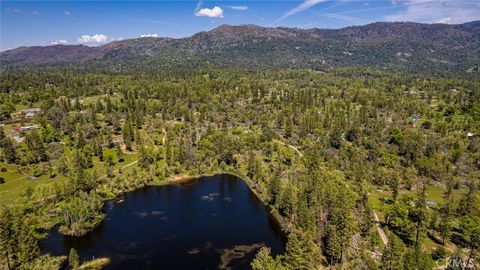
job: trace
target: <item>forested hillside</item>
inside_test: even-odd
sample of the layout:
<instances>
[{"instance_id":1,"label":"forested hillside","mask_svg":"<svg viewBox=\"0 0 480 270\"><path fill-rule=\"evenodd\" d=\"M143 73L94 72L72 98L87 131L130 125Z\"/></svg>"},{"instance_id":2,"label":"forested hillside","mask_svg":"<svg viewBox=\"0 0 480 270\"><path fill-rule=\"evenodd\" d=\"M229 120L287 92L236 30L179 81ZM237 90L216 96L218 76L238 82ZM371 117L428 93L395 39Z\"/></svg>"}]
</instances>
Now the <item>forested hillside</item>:
<instances>
[{"instance_id":1,"label":"forested hillside","mask_svg":"<svg viewBox=\"0 0 480 270\"><path fill-rule=\"evenodd\" d=\"M326 70L333 67L373 67L391 70L399 70L416 72L471 73L478 74L480 58L480 21L457 25L406 23L380 23L336 29L267 28L253 25L232 26L224 25L207 32L200 32L190 37L177 39L149 37L112 42L99 47L89 47L82 45L59 45L43 47L22 47L0 53L1 67L23 67L31 65L52 66L71 66L77 68L108 70L117 72L132 71L158 71L203 68L251 69L255 68L310 68L316 70Z\"/></svg>"},{"instance_id":2,"label":"forested hillside","mask_svg":"<svg viewBox=\"0 0 480 270\"><path fill-rule=\"evenodd\" d=\"M41 254L39 244L43 230L58 224L61 232L68 235L83 235L101 222L103 201L114 198L123 192L147 185L168 183L184 177L226 172L241 176L266 205L288 234L286 254L272 258L267 247L260 249L251 266L255 269L430 269L450 259L474 267L479 265L480 207L479 189L480 167L480 78L437 77L388 72L370 69L346 68L321 72L309 70L262 70L251 72L213 70L155 73L101 73L64 69L38 69L4 70L0 76L0 159L0 204L0 269L57 269L64 258ZM375 30L380 26L389 31L396 25L380 24L341 30L343 35L361 37L356 31L370 29L366 38L375 40ZM234 28L225 27L191 37L201 39L220 33L229 36L229 28L253 33L249 27ZM260 29L256 30L282 35L297 35L297 30L279 29ZM74 270L81 263L73 249L70 255L70 265ZM469 27L478 27L478 22L450 29Z\"/></svg>"}]
</instances>

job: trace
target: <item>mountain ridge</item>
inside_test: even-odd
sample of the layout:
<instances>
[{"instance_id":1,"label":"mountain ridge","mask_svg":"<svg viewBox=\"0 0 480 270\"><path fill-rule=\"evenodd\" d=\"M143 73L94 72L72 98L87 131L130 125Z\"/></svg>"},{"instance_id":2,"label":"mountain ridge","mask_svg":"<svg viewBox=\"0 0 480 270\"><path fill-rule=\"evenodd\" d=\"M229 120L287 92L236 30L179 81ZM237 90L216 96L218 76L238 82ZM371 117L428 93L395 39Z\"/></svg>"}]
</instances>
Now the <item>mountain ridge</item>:
<instances>
[{"instance_id":1,"label":"mountain ridge","mask_svg":"<svg viewBox=\"0 0 480 270\"><path fill-rule=\"evenodd\" d=\"M426 24L407 22L378 22L360 26L353 26L337 29L323 29L315 28L307 29L280 27L272 28L249 24L243 25L221 25L209 31L202 31L185 38L147 37L115 41L96 47L81 45L63 45L20 47L0 53L0 59L2 67L18 67L42 65L55 65L76 64L101 66L105 67L123 65L137 68L188 67L230 67L253 68L300 67L320 69L343 66L356 66L408 70L422 70L463 72L478 66L480 59L480 20L467 23L454 25L442 24Z\"/></svg>"}]
</instances>

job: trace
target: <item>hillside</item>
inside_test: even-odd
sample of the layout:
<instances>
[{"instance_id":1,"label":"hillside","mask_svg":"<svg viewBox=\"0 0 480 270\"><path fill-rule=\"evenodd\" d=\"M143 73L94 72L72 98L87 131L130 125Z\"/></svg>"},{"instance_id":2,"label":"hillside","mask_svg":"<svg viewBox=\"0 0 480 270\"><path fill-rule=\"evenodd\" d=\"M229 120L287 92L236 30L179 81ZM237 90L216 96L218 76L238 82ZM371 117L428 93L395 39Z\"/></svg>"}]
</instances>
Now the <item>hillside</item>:
<instances>
[{"instance_id":1,"label":"hillside","mask_svg":"<svg viewBox=\"0 0 480 270\"><path fill-rule=\"evenodd\" d=\"M238 26L222 25L210 31L198 33L190 37L178 39L164 38L140 38L113 42L99 47L89 47L82 45L60 45L41 47L21 47L0 53L1 67L22 67L32 65L49 65L80 64L105 68L158 69L175 67L180 68L194 68L198 67L211 68L267 68L300 67L318 69L349 66L370 67L411 71L456 72L477 71L480 60L480 21L457 25L406 23L375 23L367 25L335 29L266 28L253 25L244 25Z\"/></svg>"}]
</instances>

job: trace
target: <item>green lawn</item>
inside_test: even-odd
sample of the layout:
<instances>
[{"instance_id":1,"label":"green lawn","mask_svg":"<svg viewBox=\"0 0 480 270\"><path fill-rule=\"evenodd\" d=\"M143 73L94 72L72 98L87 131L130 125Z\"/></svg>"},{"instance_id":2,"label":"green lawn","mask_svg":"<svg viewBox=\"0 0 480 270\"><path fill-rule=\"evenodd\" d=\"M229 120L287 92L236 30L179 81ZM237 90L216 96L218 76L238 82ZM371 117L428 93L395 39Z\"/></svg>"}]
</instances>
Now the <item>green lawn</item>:
<instances>
[{"instance_id":1,"label":"green lawn","mask_svg":"<svg viewBox=\"0 0 480 270\"><path fill-rule=\"evenodd\" d=\"M375 190L370 192L369 199L370 204L373 210L375 210L381 222L385 221L385 211L388 205L385 200L390 200L392 196L391 192L387 190ZM427 200L437 202L437 207L441 207L444 201L443 195L445 191L445 189L437 187L429 187L427 190ZM431 239L427 237L423 244L423 248L430 251L441 246L443 246L436 243ZM454 190L453 195L456 201L458 202L465 190ZM451 254L455 249L455 245L449 242L444 246ZM400 194L415 194L415 191L400 190ZM387 233L389 229L385 227L384 229ZM452 222L456 223L457 219Z\"/></svg>"},{"instance_id":2,"label":"green lawn","mask_svg":"<svg viewBox=\"0 0 480 270\"><path fill-rule=\"evenodd\" d=\"M20 196L24 194L29 187L34 188L39 185L50 183L57 181L66 181L67 177L62 175L58 175L51 179L48 175L42 175L33 179L29 179L32 174L31 170L27 167L23 167L24 172L23 174L18 172L17 171L20 166L0 162L0 168L6 168L7 172L0 172L0 175L5 179L5 183L0 185L0 203L10 203ZM114 156L114 162L113 171L118 170L134 162L138 159L138 155L135 153L125 153L125 162L117 162L115 153L115 149L104 149L104 156L111 154ZM100 162L96 156L93 160L94 167L86 170L90 172L96 171L98 177L103 177L106 173L106 168L104 162ZM68 164L72 162L72 153L69 147L64 147L64 155L67 159ZM130 166L125 170L130 170L137 165Z\"/></svg>"},{"instance_id":3,"label":"green lawn","mask_svg":"<svg viewBox=\"0 0 480 270\"><path fill-rule=\"evenodd\" d=\"M56 181L65 181L66 177L62 176L58 176L54 178L51 178L47 175L43 175L32 180L28 179L31 174L30 170L25 170L24 174L17 173L17 169L21 166L3 163L0 163L0 168L7 168L8 172L0 172L0 176L4 177L5 183L0 185L0 204L5 203L9 203L13 201L20 196L24 194L29 187L34 188L39 185L44 184L50 183Z\"/></svg>"},{"instance_id":4,"label":"green lawn","mask_svg":"<svg viewBox=\"0 0 480 270\"><path fill-rule=\"evenodd\" d=\"M374 210L377 210L380 214L384 209L385 204L381 199L391 199L392 195L391 191L385 190L375 190L369 193L369 201ZM427 190L427 200L435 202L439 206L444 203L443 195L445 191L445 188L435 187L429 187ZM462 194L467 191L460 189L458 190L453 190L453 195L456 201L460 200ZM416 193L415 191L401 190L399 194L411 194L415 195Z\"/></svg>"}]
</instances>

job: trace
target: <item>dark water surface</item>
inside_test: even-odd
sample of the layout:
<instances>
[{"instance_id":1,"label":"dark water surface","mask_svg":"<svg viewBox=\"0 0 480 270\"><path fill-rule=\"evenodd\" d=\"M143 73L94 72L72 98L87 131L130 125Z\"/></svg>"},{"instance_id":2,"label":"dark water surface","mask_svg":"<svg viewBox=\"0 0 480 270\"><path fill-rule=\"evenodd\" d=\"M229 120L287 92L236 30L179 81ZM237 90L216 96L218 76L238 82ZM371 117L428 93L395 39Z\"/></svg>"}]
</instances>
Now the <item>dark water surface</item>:
<instances>
[{"instance_id":1,"label":"dark water surface","mask_svg":"<svg viewBox=\"0 0 480 270\"><path fill-rule=\"evenodd\" d=\"M112 261L105 269L227 269L248 269L251 261L261 245L265 245L271 248L273 254L283 253L285 241L284 236L264 205L260 202L241 179L231 175L217 175L210 177L203 177L195 181L179 185L172 185L156 187L148 187L125 194L125 200L121 203L107 202L105 208L106 218L98 228L82 237L69 237L60 235L57 231L51 233L49 237L42 242L43 250L54 255L67 255L71 247L75 248L82 260L94 257L109 257Z\"/></svg>"}]
</instances>

